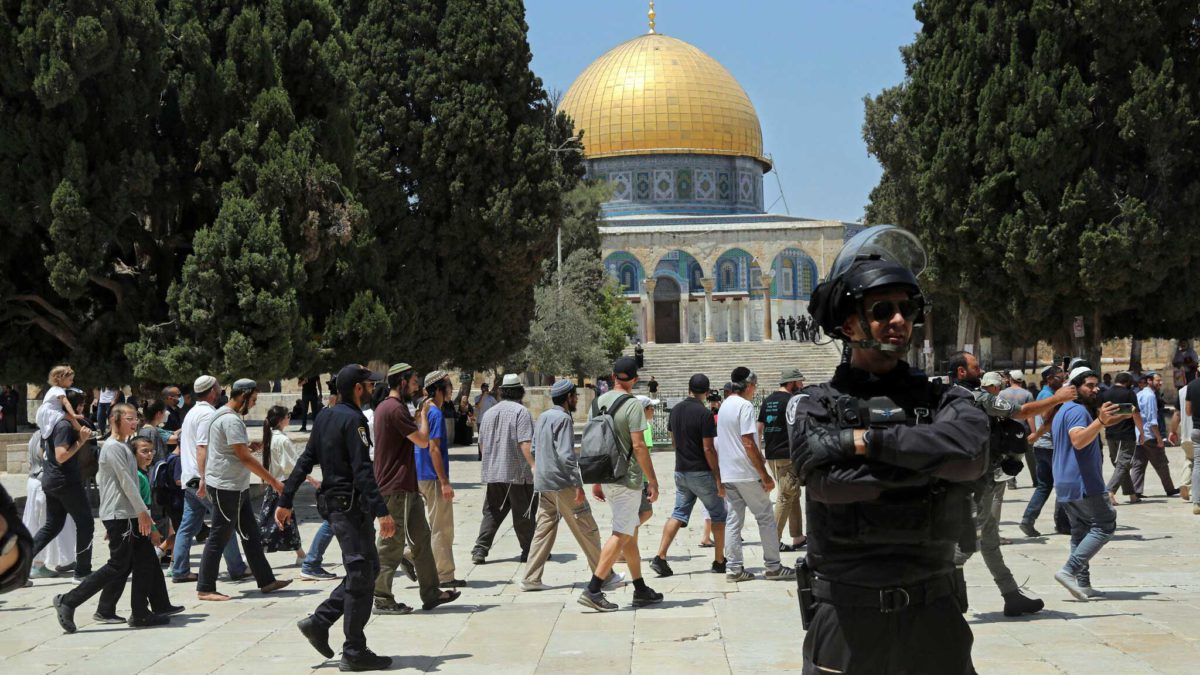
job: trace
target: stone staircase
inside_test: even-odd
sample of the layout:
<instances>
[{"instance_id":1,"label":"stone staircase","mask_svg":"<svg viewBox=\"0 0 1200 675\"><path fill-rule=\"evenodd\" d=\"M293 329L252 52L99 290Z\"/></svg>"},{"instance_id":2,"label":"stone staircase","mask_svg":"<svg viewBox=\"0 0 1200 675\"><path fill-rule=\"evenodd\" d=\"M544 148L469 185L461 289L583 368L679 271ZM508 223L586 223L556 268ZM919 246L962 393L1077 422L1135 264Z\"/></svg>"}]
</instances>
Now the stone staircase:
<instances>
[{"instance_id":1,"label":"stone staircase","mask_svg":"<svg viewBox=\"0 0 1200 675\"><path fill-rule=\"evenodd\" d=\"M776 388L780 371L791 368L798 368L804 373L807 383L821 382L829 378L840 361L841 353L840 343L816 344L787 341L749 342L682 344L656 344L644 345L644 363L637 388L638 393L646 393L646 384L653 375L659 384L659 398L672 398L686 395L688 380L692 374L701 372L709 376L712 388L720 389L728 380L731 372L736 366L746 366L759 375L760 391L768 393ZM633 347L625 349L625 355L633 356Z\"/></svg>"}]
</instances>

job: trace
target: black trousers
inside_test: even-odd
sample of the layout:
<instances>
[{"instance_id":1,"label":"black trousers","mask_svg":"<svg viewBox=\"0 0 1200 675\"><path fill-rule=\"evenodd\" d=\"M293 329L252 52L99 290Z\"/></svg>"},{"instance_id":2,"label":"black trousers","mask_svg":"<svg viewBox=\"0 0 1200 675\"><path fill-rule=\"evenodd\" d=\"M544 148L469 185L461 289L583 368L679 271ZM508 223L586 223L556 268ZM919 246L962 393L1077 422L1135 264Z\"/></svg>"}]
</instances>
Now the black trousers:
<instances>
[{"instance_id":1,"label":"black trousers","mask_svg":"<svg viewBox=\"0 0 1200 675\"><path fill-rule=\"evenodd\" d=\"M948 595L924 606L911 607L892 613L884 613L874 608L840 607L821 602L805 635L803 647L805 675L825 675L829 673L886 673L890 675L911 675L936 673L940 675L970 675L975 672L971 660L973 635L955 600Z\"/></svg>"},{"instance_id":2,"label":"black trousers","mask_svg":"<svg viewBox=\"0 0 1200 675\"><path fill-rule=\"evenodd\" d=\"M1135 494L1144 494L1144 487L1147 463L1153 467L1157 473L1165 493L1169 496L1175 489L1171 475L1165 449L1154 445L1138 445L1135 449L1130 470L1130 476Z\"/></svg>"},{"instance_id":3,"label":"black trousers","mask_svg":"<svg viewBox=\"0 0 1200 675\"><path fill-rule=\"evenodd\" d=\"M372 613L374 583L379 570L379 560L375 544L375 532L371 517L359 510L348 512L332 512L327 519L341 550L345 575L342 581L325 601L320 604L313 614L314 619L327 628L342 618L345 638L342 655L353 658L362 654L366 647L365 626Z\"/></svg>"},{"instance_id":4,"label":"black trousers","mask_svg":"<svg viewBox=\"0 0 1200 675\"><path fill-rule=\"evenodd\" d=\"M311 409L313 420L323 407L319 397L302 397L302 407L301 430L306 430L309 417L309 412Z\"/></svg>"},{"instance_id":5,"label":"black trousers","mask_svg":"<svg viewBox=\"0 0 1200 675\"><path fill-rule=\"evenodd\" d=\"M164 577L156 556L150 538L139 534L137 519L103 520L108 536L110 557L107 563L89 575L77 586L63 596L63 603L75 609L96 594L100 593L98 612L109 617L116 613L116 606L123 592L126 579L132 574L133 580L131 591L131 615L137 618L148 616L152 612L164 612L171 606Z\"/></svg>"},{"instance_id":6,"label":"black trousers","mask_svg":"<svg viewBox=\"0 0 1200 675\"><path fill-rule=\"evenodd\" d=\"M519 542L523 555L527 557L532 541L535 528L537 502L536 495L531 484L487 483L485 501L482 507L482 517L478 536L472 553L487 556L500 526L511 510L513 521L513 527Z\"/></svg>"},{"instance_id":7,"label":"black trousers","mask_svg":"<svg viewBox=\"0 0 1200 675\"><path fill-rule=\"evenodd\" d=\"M249 490L239 491L208 488L207 492L213 503L211 531L205 543L198 575L197 592L214 592L222 554L230 539L236 532L240 539L247 563L260 589L276 580L264 552L258 521L250 502Z\"/></svg>"},{"instance_id":8,"label":"black trousers","mask_svg":"<svg viewBox=\"0 0 1200 675\"><path fill-rule=\"evenodd\" d=\"M34 537L33 549L35 554L40 551L60 534L65 524L67 515L71 516L74 521L76 529L76 563L75 576L81 578L90 574L92 570L92 549L94 534L94 526L93 515L83 483L69 482L58 488L45 492L47 504L47 515L45 523L37 532Z\"/></svg>"}]
</instances>

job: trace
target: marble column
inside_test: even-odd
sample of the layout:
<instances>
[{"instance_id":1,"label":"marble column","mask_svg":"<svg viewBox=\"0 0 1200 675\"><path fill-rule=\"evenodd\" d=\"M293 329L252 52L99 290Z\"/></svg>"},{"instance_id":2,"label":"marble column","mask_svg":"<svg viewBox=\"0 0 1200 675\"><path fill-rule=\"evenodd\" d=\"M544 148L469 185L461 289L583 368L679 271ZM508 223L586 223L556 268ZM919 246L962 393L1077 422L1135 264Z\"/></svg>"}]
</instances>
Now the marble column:
<instances>
[{"instance_id":1,"label":"marble column","mask_svg":"<svg viewBox=\"0 0 1200 675\"><path fill-rule=\"evenodd\" d=\"M679 309L680 343L686 345L689 341L687 318L687 306L690 299L686 290L680 295Z\"/></svg>"},{"instance_id":2,"label":"marble column","mask_svg":"<svg viewBox=\"0 0 1200 675\"><path fill-rule=\"evenodd\" d=\"M726 342L734 342L732 330L733 323L732 319L733 313L732 298L727 298L723 304L725 305L724 316L725 316Z\"/></svg>"},{"instance_id":3,"label":"marble column","mask_svg":"<svg viewBox=\"0 0 1200 675\"><path fill-rule=\"evenodd\" d=\"M703 342L715 342L715 338L713 330L712 313L713 309L712 302L712 293L714 286L714 279L710 278L703 278L700 280L704 291L704 332Z\"/></svg>"},{"instance_id":4,"label":"marble column","mask_svg":"<svg viewBox=\"0 0 1200 675\"><path fill-rule=\"evenodd\" d=\"M763 322L763 341L773 341L773 334L771 303L771 285L774 274L774 270L766 270L761 273L762 280L764 301Z\"/></svg>"},{"instance_id":5,"label":"marble column","mask_svg":"<svg viewBox=\"0 0 1200 675\"><path fill-rule=\"evenodd\" d=\"M741 299L740 301L742 313L742 342L750 342L750 297L748 294L746 297Z\"/></svg>"},{"instance_id":6,"label":"marble column","mask_svg":"<svg viewBox=\"0 0 1200 675\"><path fill-rule=\"evenodd\" d=\"M654 344L656 336L655 317L654 294L656 280L652 278L644 281L645 294L647 299L646 344Z\"/></svg>"}]
</instances>

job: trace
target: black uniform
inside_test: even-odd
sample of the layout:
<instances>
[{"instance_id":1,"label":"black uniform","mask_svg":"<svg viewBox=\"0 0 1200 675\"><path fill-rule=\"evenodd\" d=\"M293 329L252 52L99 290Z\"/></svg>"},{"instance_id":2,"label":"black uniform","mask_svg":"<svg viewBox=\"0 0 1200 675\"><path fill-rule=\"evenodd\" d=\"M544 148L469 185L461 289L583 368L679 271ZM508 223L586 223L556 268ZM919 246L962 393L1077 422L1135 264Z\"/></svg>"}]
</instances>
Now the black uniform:
<instances>
[{"instance_id":1,"label":"black uniform","mask_svg":"<svg viewBox=\"0 0 1200 675\"><path fill-rule=\"evenodd\" d=\"M323 477L318 499L318 509L331 526L340 546L346 573L342 582L312 615L326 629L342 617L345 636L342 656L354 658L366 652L364 628L372 612L374 580L379 570L373 519L389 515L378 488L369 452L370 442L368 422L361 410L350 402L343 401L318 413L310 438L279 498L279 507L290 509L296 492L316 464L321 464Z\"/></svg>"},{"instance_id":2,"label":"black uniform","mask_svg":"<svg viewBox=\"0 0 1200 675\"><path fill-rule=\"evenodd\" d=\"M795 423L791 429L792 457L802 482L807 486L808 558L799 575L807 632L804 645L805 672L892 673L972 673L970 629L962 617L961 583L955 576L954 558L956 542L974 551L969 484L979 478L987 466L988 421L966 390L933 382L901 361L892 372L878 377L842 363L829 383L806 387L796 403ZM867 456L847 454L844 435L869 426ZM873 401L867 407L846 397L863 402L876 397L889 397L894 406ZM844 410L856 411L871 421L855 422Z\"/></svg>"},{"instance_id":3,"label":"black uniform","mask_svg":"<svg viewBox=\"0 0 1200 675\"><path fill-rule=\"evenodd\" d=\"M797 322L795 316L789 316L787 320L787 325L790 339L795 341L797 336ZM780 337L783 338L782 332Z\"/></svg>"}]
</instances>

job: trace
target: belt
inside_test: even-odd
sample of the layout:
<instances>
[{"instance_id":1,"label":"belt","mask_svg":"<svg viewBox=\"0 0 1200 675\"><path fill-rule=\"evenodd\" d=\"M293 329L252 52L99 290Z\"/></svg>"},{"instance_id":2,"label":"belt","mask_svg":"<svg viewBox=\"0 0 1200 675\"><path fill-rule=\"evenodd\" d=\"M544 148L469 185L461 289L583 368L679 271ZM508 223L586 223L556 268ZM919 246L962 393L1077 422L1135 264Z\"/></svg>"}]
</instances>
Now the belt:
<instances>
[{"instance_id":1,"label":"belt","mask_svg":"<svg viewBox=\"0 0 1200 675\"><path fill-rule=\"evenodd\" d=\"M954 581L949 574L923 582L907 586L880 588L870 588L846 584L815 577L812 581L812 590L815 597L820 600L836 606L874 608L883 613L893 613L908 607L926 605L940 598L951 595L954 591Z\"/></svg>"}]
</instances>

